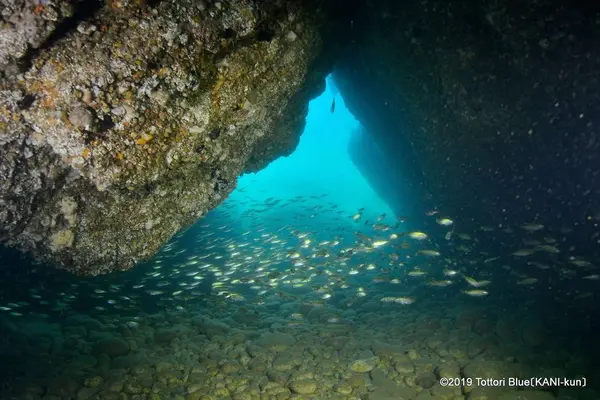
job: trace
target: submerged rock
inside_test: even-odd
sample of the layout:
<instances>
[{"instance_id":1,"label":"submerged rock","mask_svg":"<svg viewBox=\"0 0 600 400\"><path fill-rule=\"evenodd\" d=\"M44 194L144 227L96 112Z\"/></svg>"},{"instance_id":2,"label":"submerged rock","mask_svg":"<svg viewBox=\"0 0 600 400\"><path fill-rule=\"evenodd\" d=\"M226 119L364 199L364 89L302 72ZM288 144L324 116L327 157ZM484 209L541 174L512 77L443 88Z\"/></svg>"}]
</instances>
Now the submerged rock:
<instances>
[{"instance_id":1,"label":"submerged rock","mask_svg":"<svg viewBox=\"0 0 600 400\"><path fill-rule=\"evenodd\" d=\"M271 333L267 333L262 335L255 343L260 346L267 349L278 352L282 352L294 345L296 341L294 337L288 334L283 333L279 332L275 332Z\"/></svg>"},{"instance_id":2,"label":"submerged rock","mask_svg":"<svg viewBox=\"0 0 600 400\"><path fill-rule=\"evenodd\" d=\"M361 359L353 361L350 365L350 369L355 372L360 372L360 373L372 371L376 367L379 362L379 357L375 356L369 358Z\"/></svg>"},{"instance_id":3,"label":"submerged rock","mask_svg":"<svg viewBox=\"0 0 600 400\"><path fill-rule=\"evenodd\" d=\"M99 340L94 346L93 349L96 354L100 354L103 353L111 357L123 356L129 353L130 347L128 343L124 340L120 338L116 337L110 337Z\"/></svg>"},{"instance_id":4,"label":"submerged rock","mask_svg":"<svg viewBox=\"0 0 600 400\"><path fill-rule=\"evenodd\" d=\"M416 376L415 381L415 383L419 386L423 388L428 389L432 387L438 382L438 378L431 372L425 372Z\"/></svg>"},{"instance_id":5,"label":"submerged rock","mask_svg":"<svg viewBox=\"0 0 600 400\"><path fill-rule=\"evenodd\" d=\"M27 51L38 48L48 40L60 23L72 16L78 6L73 2L66 0L57 0L50 2L33 2L26 0L0 0L0 22L5 22L0 24L0 72L4 71L10 73L14 72L11 64L26 55ZM78 7L94 7L88 2L84 5Z\"/></svg>"},{"instance_id":6,"label":"submerged rock","mask_svg":"<svg viewBox=\"0 0 600 400\"><path fill-rule=\"evenodd\" d=\"M161 328L154 331L154 339L155 343L160 344L168 344L176 338L184 333L184 329L180 326L169 328Z\"/></svg>"},{"instance_id":7,"label":"submerged rock","mask_svg":"<svg viewBox=\"0 0 600 400\"><path fill-rule=\"evenodd\" d=\"M192 318L192 325L196 327L199 331L201 333L205 334L210 337L216 335L229 333L231 331L231 327L227 324L223 322L211 319L202 315L198 315Z\"/></svg>"},{"instance_id":8,"label":"submerged rock","mask_svg":"<svg viewBox=\"0 0 600 400\"><path fill-rule=\"evenodd\" d=\"M246 171L256 171L277 157L292 152L303 127L308 101L322 88L330 55L323 51L321 38L324 19L315 8L274 1L258 2L247 0L198 6L196 1L162 1L151 7L144 2L106 2L95 11L78 13L68 26L38 51L25 55L29 46L38 47L62 19L72 14L72 2L59 1L34 7L24 0L2 1L2 17L11 22L0 27L0 66L22 57L24 72L0 74L0 241L76 273L93 275L130 268L138 261L154 254L171 236L220 203L235 186L237 176Z\"/></svg>"},{"instance_id":9,"label":"submerged rock","mask_svg":"<svg viewBox=\"0 0 600 400\"><path fill-rule=\"evenodd\" d=\"M313 379L305 379L301 380L297 380L293 381L289 384L289 388L295 393L302 394L312 394L316 391L318 386L316 381Z\"/></svg>"}]
</instances>

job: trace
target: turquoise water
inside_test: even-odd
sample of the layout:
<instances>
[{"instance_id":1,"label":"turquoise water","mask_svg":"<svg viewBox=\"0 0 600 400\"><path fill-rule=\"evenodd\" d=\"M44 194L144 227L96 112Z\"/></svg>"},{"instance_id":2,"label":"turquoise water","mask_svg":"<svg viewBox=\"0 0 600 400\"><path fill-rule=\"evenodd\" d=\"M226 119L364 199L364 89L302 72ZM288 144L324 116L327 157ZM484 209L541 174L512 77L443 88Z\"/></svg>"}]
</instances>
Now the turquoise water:
<instances>
[{"instance_id":1,"label":"turquoise water","mask_svg":"<svg viewBox=\"0 0 600 400\"><path fill-rule=\"evenodd\" d=\"M377 195L352 161L348 152L348 147L354 135L359 135L359 123L345 106L343 99L332 86L332 80L330 76L325 92L310 103L305 130L300 139L299 145L291 156L279 158L271 163L268 167L256 174L246 174L239 179L238 189L231 194L229 202L236 203L236 212L241 213L270 197L281 199L288 199L298 196L307 197L325 195L325 202L336 204L339 210L345 211L348 216L363 207L366 211L365 218L373 218L383 213L393 216L389 205ZM283 212L290 213L304 208L305 204L299 205ZM254 203L242 204L244 198L252 199ZM323 204L319 198L310 201L316 205ZM331 105L335 95L335 111L331 113Z\"/></svg>"}]
</instances>

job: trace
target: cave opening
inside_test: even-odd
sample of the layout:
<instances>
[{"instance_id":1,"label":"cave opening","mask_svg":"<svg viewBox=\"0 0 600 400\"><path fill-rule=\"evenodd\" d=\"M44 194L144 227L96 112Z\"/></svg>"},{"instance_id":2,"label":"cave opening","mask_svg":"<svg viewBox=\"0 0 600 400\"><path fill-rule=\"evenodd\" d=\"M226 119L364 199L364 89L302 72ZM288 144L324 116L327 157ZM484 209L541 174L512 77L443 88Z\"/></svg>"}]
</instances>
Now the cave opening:
<instances>
[{"instance_id":1,"label":"cave opening","mask_svg":"<svg viewBox=\"0 0 600 400\"><path fill-rule=\"evenodd\" d=\"M311 220L318 224L321 217L327 218L334 214L346 217L364 208L364 218L374 220L377 216L385 213L393 217L394 209L399 210L401 204L390 204L384 196L373 187L363 165L365 160L361 158L363 154L357 150L368 138L360 124L346 106L332 76L327 77L325 91L310 102L305 127L297 147L291 155L276 159L259 172L245 174L239 178L237 188L230 196L224 206L228 207L228 203L235 205L232 211L238 215L248 214L257 209L265 209L261 216L264 221L266 217L285 223L291 219L300 218L309 225ZM240 218L247 227L253 226L252 220ZM307 208L315 212L308 215L301 214Z\"/></svg>"}]
</instances>

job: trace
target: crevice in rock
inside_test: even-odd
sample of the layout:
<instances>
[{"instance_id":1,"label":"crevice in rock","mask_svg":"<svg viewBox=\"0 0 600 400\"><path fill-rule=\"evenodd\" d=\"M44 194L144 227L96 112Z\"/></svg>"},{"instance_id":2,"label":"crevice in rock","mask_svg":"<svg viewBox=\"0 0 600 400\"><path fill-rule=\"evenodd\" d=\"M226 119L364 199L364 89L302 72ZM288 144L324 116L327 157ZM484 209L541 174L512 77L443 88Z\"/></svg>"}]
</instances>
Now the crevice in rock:
<instances>
[{"instance_id":1,"label":"crevice in rock","mask_svg":"<svg viewBox=\"0 0 600 400\"><path fill-rule=\"evenodd\" d=\"M115 124L111 117L107 115L105 115L98 123L98 133L101 134L111 129L115 126Z\"/></svg>"},{"instance_id":2,"label":"crevice in rock","mask_svg":"<svg viewBox=\"0 0 600 400\"><path fill-rule=\"evenodd\" d=\"M63 20L41 45L36 48L30 47L27 51L24 56L17 61L17 65L21 73L25 72L31 68L33 62L42 51L50 48L59 40L63 38L76 29L80 22L93 18L104 5L104 1L100 0L82 0L75 5L73 15Z\"/></svg>"},{"instance_id":3,"label":"crevice in rock","mask_svg":"<svg viewBox=\"0 0 600 400\"><path fill-rule=\"evenodd\" d=\"M36 98L34 95L30 94L26 94L18 103L18 107L22 110L27 110L34 102Z\"/></svg>"},{"instance_id":4,"label":"crevice in rock","mask_svg":"<svg viewBox=\"0 0 600 400\"><path fill-rule=\"evenodd\" d=\"M139 0L141 4L142 3L146 5L146 6L150 8L154 8L158 6L162 1L163 0Z\"/></svg>"},{"instance_id":5,"label":"crevice in rock","mask_svg":"<svg viewBox=\"0 0 600 400\"><path fill-rule=\"evenodd\" d=\"M266 27L262 27L264 28L259 29L256 35L256 40L263 42L268 42L272 40L275 35L274 31Z\"/></svg>"}]
</instances>

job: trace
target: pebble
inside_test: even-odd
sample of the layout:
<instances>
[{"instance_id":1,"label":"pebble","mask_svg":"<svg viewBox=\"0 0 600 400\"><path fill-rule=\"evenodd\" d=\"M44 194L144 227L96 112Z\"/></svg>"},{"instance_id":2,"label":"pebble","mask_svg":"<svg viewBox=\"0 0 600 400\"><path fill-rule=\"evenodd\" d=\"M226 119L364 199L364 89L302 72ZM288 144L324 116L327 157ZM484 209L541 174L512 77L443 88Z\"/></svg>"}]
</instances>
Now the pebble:
<instances>
[{"instance_id":1,"label":"pebble","mask_svg":"<svg viewBox=\"0 0 600 400\"><path fill-rule=\"evenodd\" d=\"M284 327L278 314L273 315L266 327L242 330L238 328L244 318L219 320L200 313L189 319L174 315L151 315L134 329L121 329L123 325L114 325L89 318L67 318L63 331L69 339L69 346L86 343L88 353L73 357L64 370L80 378L69 384L57 382L43 391L46 400L59 393L69 393L70 398L81 400L100 398L107 400L156 400L166 398L177 400L217 400L224 397L233 400L256 400L263 392L268 399L310 400L323 398L346 400L353 399L396 400L400 398L423 400L441 398L449 400L490 398L512 400L523 394L506 388L499 390L484 388L454 388L438 386L439 377L499 377L512 375L527 376L533 373L514 360L490 359L492 352L466 351L470 342L473 347L487 347L485 335L474 334L472 319L463 315L461 328L456 330L437 323L436 330L428 331L431 321L424 318L403 322L402 345L389 332L391 328L387 318L358 327L350 334L334 324L323 326L319 319L308 329ZM578 359L567 354L564 359L556 356L564 368L552 372L554 376L565 375L564 364L580 366ZM54 342L48 337L39 337L34 345L48 352ZM538 400L550 400L546 392L528 391L527 395ZM496 344L515 353L524 351L513 340L510 345ZM41 395L33 394L22 399L40 400ZM448 338L433 346L431 337L437 338ZM532 342L522 338L522 347ZM240 311L233 307L229 317ZM452 354L461 355L457 360Z\"/></svg>"},{"instance_id":2,"label":"pebble","mask_svg":"<svg viewBox=\"0 0 600 400\"><path fill-rule=\"evenodd\" d=\"M369 358L356 360L350 364L350 368L352 371L361 373L368 372L374 369L380 361L379 357L375 356Z\"/></svg>"},{"instance_id":3,"label":"pebble","mask_svg":"<svg viewBox=\"0 0 600 400\"><path fill-rule=\"evenodd\" d=\"M84 107L77 107L70 112L68 116L69 122L75 127L81 129L90 129L93 123L93 116L91 112Z\"/></svg>"},{"instance_id":4,"label":"pebble","mask_svg":"<svg viewBox=\"0 0 600 400\"><path fill-rule=\"evenodd\" d=\"M302 394L312 394L316 391L318 386L316 381L311 379L305 379L301 380L297 380L293 381L289 384L289 388L295 393Z\"/></svg>"},{"instance_id":5,"label":"pebble","mask_svg":"<svg viewBox=\"0 0 600 400\"><path fill-rule=\"evenodd\" d=\"M297 38L297 34L293 31L288 31L288 32L285 37L288 42L292 42L296 41Z\"/></svg>"}]
</instances>

